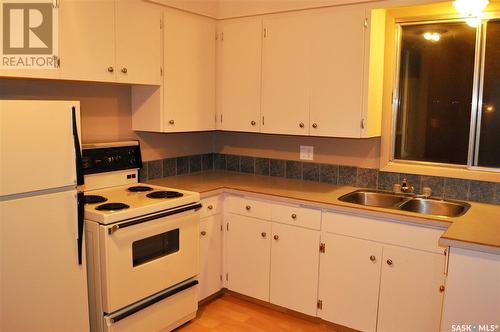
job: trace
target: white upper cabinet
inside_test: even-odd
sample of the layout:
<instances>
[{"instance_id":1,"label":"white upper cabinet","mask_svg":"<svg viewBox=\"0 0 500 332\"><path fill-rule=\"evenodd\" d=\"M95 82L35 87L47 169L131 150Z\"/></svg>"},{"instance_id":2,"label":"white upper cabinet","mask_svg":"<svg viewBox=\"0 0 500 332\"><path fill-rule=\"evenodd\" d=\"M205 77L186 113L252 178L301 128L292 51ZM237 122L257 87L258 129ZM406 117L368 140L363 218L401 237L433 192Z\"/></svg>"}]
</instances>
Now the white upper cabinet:
<instances>
[{"instance_id":1,"label":"white upper cabinet","mask_svg":"<svg viewBox=\"0 0 500 332\"><path fill-rule=\"evenodd\" d=\"M262 132L268 133L305 135L309 135L309 79L310 73L309 64L311 44L310 28L311 22L309 16L301 13L265 18L263 22L264 32L262 66Z\"/></svg>"},{"instance_id":2,"label":"white upper cabinet","mask_svg":"<svg viewBox=\"0 0 500 332\"><path fill-rule=\"evenodd\" d=\"M63 0L60 4L59 26L60 32L60 56L61 78L72 80L101 81L115 81L115 24L114 20L115 0L88 1L84 0Z\"/></svg>"},{"instance_id":3,"label":"white upper cabinet","mask_svg":"<svg viewBox=\"0 0 500 332\"><path fill-rule=\"evenodd\" d=\"M215 20L172 10L166 10L164 14L164 67L163 88L164 132L198 131L211 130L215 129L215 47L216 25Z\"/></svg>"},{"instance_id":4,"label":"white upper cabinet","mask_svg":"<svg viewBox=\"0 0 500 332\"><path fill-rule=\"evenodd\" d=\"M363 106L364 63L365 35L367 28L365 24L365 6L351 6L337 7L323 11L315 15L312 24L311 85L310 124L310 136L361 137L361 126Z\"/></svg>"},{"instance_id":5,"label":"white upper cabinet","mask_svg":"<svg viewBox=\"0 0 500 332\"><path fill-rule=\"evenodd\" d=\"M160 25L161 11L159 7L139 0L116 1L110 0L87 1L83 0L62 0L60 6L60 54L61 78L73 80L115 82L141 84L160 84L161 29Z\"/></svg>"},{"instance_id":6,"label":"white upper cabinet","mask_svg":"<svg viewBox=\"0 0 500 332\"><path fill-rule=\"evenodd\" d=\"M159 7L139 0L116 1L115 15L116 21L116 80L123 83L142 84L150 84L161 85L161 17L162 13Z\"/></svg>"},{"instance_id":7,"label":"white upper cabinet","mask_svg":"<svg viewBox=\"0 0 500 332\"><path fill-rule=\"evenodd\" d=\"M237 131L256 132L260 131L261 118L260 114L261 78L262 34L262 23L261 19L230 20L221 24L219 28L219 67L219 107L218 128L225 130Z\"/></svg>"}]
</instances>

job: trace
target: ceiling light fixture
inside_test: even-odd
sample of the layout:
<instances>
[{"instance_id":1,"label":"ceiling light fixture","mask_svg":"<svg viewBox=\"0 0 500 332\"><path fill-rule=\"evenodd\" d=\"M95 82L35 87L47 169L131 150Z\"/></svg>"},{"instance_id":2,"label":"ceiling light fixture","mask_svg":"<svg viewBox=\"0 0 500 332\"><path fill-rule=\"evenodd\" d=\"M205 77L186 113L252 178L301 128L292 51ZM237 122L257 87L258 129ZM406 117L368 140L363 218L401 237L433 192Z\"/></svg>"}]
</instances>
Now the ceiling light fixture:
<instances>
[{"instance_id":1,"label":"ceiling light fixture","mask_svg":"<svg viewBox=\"0 0 500 332\"><path fill-rule=\"evenodd\" d=\"M462 15L466 18L466 22L469 26L473 27L477 27L481 22L483 15L483 10L489 5L489 0L455 0L453 3L454 8Z\"/></svg>"},{"instance_id":2,"label":"ceiling light fixture","mask_svg":"<svg viewBox=\"0 0 500 332\"><path fill-rule=\"evenodd\" d=\"M439 33L435 33L427 32L423 34L424 39L425 39L432 42L437 42L439 41L441 37Z\"/></svg>"}]
</instances>

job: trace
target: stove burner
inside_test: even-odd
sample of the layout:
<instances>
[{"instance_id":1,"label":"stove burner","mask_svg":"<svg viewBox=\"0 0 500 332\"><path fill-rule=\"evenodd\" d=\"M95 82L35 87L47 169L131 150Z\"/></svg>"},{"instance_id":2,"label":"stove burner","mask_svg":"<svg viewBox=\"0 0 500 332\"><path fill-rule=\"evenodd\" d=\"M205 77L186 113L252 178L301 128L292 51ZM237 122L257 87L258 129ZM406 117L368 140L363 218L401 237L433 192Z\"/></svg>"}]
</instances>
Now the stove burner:
<instances>
[{"instance_id":1,"label":"stove burner","mask_svg":"<svg viewBox=\"0 0 500 332\"><path fill-rule=\"evenodd\" d=\"M174 191L155 191L153 192L146 195L146 196L150 198L160 199L167 198L176 198L181 197L184 195L182 193Z\"/></svg>"},{"instance_id":2,"label":"stove burner","mask_svg":"<svg viewBox=\"0 0 500 332\"><path fill-rule=\"evenodd\" d=\"M109 211L116 210L120 210L129 208L129 205L122 203L108 203L100 205L95 209L98 210Z\"/></svg>"},{"instance_id":3,"label":"stove burner","mask_svg":"<svg viewBox=\"0 0 500 332\"><path fill-rule=\"evenodd\" d=\"M91 204L102 203L108 200L107 199L107 198L97 195L84 195L84 204Z\"/></svg>"},{"instance_id":4,"label":"stove burner","mask_svg":"<svg viewBox=\"0 0 500 332\"><path fill-rule=\"evenodd\" d=\"M128 188L128 191L133 192L142 192L149 191L153 190L153 188L148 186L133 186Z\"/></svg>"}]
</instances>

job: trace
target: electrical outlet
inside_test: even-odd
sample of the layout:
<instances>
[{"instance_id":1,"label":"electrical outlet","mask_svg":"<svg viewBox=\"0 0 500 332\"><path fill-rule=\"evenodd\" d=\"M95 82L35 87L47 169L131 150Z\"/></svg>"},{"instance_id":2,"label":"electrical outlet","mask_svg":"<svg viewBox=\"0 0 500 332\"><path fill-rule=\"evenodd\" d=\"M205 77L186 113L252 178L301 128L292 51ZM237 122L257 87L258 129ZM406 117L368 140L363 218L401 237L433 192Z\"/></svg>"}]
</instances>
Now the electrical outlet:
<instances>
[{"instance_id":1,"label":"electrical outlet","mask_svg":"<svg viewBox=\"0 0 500 332\"><path fill-rule=\"evenodd\" d=\"M314 147L312 146L302 146L301 144L300 149L300 159L303 160L308 160L312 161L313 159L314 151Z\"/></svg>"}]
</instances>

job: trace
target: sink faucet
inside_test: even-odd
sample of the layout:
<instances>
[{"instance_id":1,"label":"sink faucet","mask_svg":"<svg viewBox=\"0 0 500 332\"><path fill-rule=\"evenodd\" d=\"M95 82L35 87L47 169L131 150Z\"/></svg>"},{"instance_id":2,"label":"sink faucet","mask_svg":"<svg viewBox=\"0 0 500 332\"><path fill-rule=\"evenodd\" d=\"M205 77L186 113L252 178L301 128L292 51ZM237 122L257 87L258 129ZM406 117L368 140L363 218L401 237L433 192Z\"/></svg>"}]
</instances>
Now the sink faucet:
<instances>
[{"instance_id":1,"label":"sink faucet","mask_svg":"<svg viewBox=\"0 0 500 332\"><path fill-rule=\"evenodd\" d=\"M414 186L410 185L406 177L404 178L403 179L401 185L401 192L406 193L413 193L414 191Z\"/></svg>"}]
</instances>

